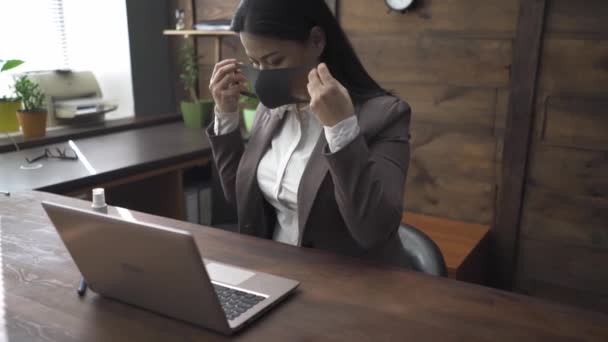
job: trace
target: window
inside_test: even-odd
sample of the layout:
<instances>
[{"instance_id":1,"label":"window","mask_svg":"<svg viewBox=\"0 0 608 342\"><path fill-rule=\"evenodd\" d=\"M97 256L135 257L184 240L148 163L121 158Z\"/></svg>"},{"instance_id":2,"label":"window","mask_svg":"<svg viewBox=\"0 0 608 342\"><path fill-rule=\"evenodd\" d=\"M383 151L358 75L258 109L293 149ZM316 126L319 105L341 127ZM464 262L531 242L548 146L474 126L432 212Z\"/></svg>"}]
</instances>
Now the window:
<instances>
[{"instance_id":1,"label":"window","mask_svg":"<svg viewBox=\"0 0 608 342\"><path fill-rule=\"evenodd\" d=\"M0 59L21 59L28 62L21 67L21 71L45 70L69 67L69 62L63 12L63 0L22 0L16 1L0 0L0 32L2 32L1 40Z\"/></svg>"},{"instance_id":2,"label":"window","mask_svg":"<svg viewBox=\"0 0 608 342\"><path fill-rule=\"evenodd\" d=\"M106 115L108 119L133 116L133 97L129 40L126 5L126 0L4 0L0 0L0 59L23 59L26 63L9 74L0 76L0 96L8 93L12 79L11 74L41 70L51 70L68 68L74 70L91 70L96 75L105 98L119 103L119 111Z\"/></svg>"}]
</instances>

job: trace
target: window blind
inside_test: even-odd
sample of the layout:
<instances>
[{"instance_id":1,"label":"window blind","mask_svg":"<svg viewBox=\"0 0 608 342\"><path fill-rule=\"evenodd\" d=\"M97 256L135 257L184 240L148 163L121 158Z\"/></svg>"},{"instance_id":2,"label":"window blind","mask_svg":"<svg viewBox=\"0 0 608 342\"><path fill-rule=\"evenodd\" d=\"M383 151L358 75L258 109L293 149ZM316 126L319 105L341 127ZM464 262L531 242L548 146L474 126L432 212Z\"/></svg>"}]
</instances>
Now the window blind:
<instances>
[{"instance_id":1,"label":"window blind","mask_svg":"<svg viewBox=\"0 0 608 342\"><path fill-rule=\"evenodd\" d=\"M64 11L63 0L47 0L50 12L50 16L53 28L54 28L53 37L58 45L59 49L57 53L60 55L62 68L69 68L69 59L67 37L65 25L65 19Z\"/></svg>"},{"instance_id":2,"label":"window blind","mask_svg":"<svg viewBox=\"0 0 608 342\"><path fill-rule=\"evenodd\" d=\"M27 62L15 72L39 70L50 70L64 68L69 68L70 64L64 17L63 0L21 0L17 1L7 0L0 0L0 30L2 34L0 40L0 59L20 59Z\"/></svg>"},{"instance_id":3,"label":"window blind","mask_svg":"<svg viewBox=\"0 0 608 342\"><path fill-rule=\"evenodd\" d=\"M92 71L100 84L104 97L119 104L119 110L107 115L107 119L121 118L133 115L133 94L131 74L131 65L126 0L0 0L0 59L21 59L27 63L0 76L0 96L11 95L12 75L30 71L65 69Z\"/></svg>"}]
</instances>

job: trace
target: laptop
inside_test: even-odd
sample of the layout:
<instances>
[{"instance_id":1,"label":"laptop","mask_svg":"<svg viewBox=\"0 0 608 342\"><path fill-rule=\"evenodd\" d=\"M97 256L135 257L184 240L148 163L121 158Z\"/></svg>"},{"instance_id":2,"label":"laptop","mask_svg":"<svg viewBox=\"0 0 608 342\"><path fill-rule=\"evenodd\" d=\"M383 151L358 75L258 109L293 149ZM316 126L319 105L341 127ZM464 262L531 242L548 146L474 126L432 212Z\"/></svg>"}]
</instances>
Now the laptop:
<instances>
[{"instance_id":1,"label":"laptop","mask_svg":"<svg viewBox=\"0 0 608 342\"><path fill-rule=\"evenodd\" d=\"M237 332L294 291L300 284L296 281L201 258L199 248L190 232L137 221L130 215L120 218L43 201L42 205L91 290L101 295L170 317L184 321L228 335Z\"/></svg>"}]
</instances>

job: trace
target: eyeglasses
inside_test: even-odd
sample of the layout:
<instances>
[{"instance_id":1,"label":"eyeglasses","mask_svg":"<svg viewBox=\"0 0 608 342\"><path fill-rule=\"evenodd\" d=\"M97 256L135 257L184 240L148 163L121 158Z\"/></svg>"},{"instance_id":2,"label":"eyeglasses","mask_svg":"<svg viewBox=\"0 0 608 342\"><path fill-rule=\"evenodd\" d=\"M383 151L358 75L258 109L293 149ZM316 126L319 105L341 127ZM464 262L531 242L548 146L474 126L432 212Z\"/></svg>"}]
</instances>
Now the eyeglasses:
<instances>
[{"instance_id":1,"label":"eyeglasses","mask_svg":"<svg viewBox=\"0 0 608 342\"><path fill-rule=\"evenodd\" d=\"M68 160L75 161L79 160L78 156L73 150L69 148L65 148L62 150L58 148L55 148L55 153L46 147L43 155L36 157L32 159L26 157L26 161L31 164L44 159L51 159Z\"/></svg>"}]
</instances>

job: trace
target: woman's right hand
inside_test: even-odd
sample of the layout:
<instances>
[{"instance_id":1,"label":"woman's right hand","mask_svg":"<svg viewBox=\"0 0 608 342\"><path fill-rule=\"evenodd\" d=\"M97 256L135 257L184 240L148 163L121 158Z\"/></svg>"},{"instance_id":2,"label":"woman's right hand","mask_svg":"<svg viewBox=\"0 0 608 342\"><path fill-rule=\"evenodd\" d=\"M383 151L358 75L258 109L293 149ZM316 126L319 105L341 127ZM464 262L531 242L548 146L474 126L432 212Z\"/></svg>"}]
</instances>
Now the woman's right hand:
<instances>
[{"instance_id":1,"label":"woman's right hand","mask_svg":"<svg viewBox=\"0 0 608 342\"><path fill-rule=\"evenodd\" d=\"M209 87L216 105L216 110L221 113L233 113L238 111L239 100L241 91L247 91L245 84L247 81L246 77L241 73L237 60L233 59L229 59L220 62L215 65Z\"/></svg>"}]
</instances>

